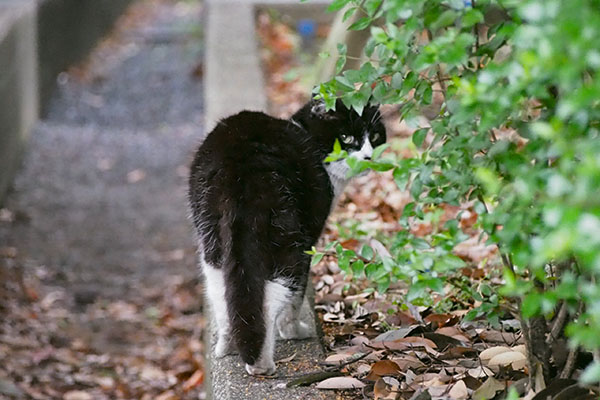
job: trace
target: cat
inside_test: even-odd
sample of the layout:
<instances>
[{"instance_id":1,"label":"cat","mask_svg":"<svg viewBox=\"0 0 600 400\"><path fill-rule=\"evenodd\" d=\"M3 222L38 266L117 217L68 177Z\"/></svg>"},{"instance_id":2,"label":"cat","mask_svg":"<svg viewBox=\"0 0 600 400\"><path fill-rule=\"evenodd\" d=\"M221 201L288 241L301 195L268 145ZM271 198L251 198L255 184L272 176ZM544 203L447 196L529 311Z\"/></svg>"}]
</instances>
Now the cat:
<instances>
[{"instance_id":1,"label":"cat","mask_svg":"<svg viewBox=\"0 0 600 400\"><path fill-rule=\"evenodd\" d=\"M335 110L326 110L323 100L311 100L287 120L274 118L261 112L243 111L220 121L196 152L189 177L189 201L198 239L199 261L205 280L205 290L215 318L217 337L214 353L218 358L238 350L249 375L268 375L276 372L273 357L276 330L283 339L306 338L311 332L298 318L309 274L310 258L305 252L315 244L335 203L348 181L349 166L344 159L328 163L323 161L332 150L336 139L349 155L358 159L369 160L375 147L385 142L386 134L377 106L367 106L360 116L337 101Z\"/></svg>"}]
</instances>

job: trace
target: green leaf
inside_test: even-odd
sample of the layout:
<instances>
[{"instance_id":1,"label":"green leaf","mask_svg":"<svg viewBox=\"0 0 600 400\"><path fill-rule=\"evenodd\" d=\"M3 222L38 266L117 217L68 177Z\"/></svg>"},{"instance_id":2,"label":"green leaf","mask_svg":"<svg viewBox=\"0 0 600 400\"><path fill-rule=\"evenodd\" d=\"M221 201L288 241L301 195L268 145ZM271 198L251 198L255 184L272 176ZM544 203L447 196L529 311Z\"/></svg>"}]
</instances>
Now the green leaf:
<instances>
[{"instance_id":1,"label":"green leaf","mask_svg":"<svg viewBox=\"0 0 600 400\"><path fill-rule=\"evenodd\" d=\"M383 0L366 0L365 4L364 2L364 7L369 17L373 18L378 10Z\"/></svg>"},{"instance_id":2,"label":"green leaf","mask_svg":"<svg viewBox=\"0 0 600 400\"><path fill-rule=\"evenodd\" d=\"M342 20L342 22L346 22L357 10L359 8L355 7L350 7L344 14Z\"/></svg>"},{"instance_id":3,"label":"green leaf","mask_svg":"<svg viewBox=\"0 0 600 400\"><path fill-rule=\"evenodd\" d=\"M431 28L435 30L446 27L454 23L457 19L458 15L457 11L449 9L439 15L437 19L432 23Z\"/></svg>"},{"instance_id":4,"label":"green leaf","mask_svg":"<svg viewBox=\"0 0 600 400\"><path fill-rule=\"evenodd\" d=\"M366 28L372 23L372 19L369 17L362 17L348 27L348 30L362 30Z\"/></svg>"},{"instance_id":5,"label":"green leaf","mask_svg":"<svg viewBox=\"0 0 600 400\"><path fill-rule=\"evenodd\" d=\"M429 130L429 128L420 128L415 131L412 136L412 141L417 147L421 147L426 137Z\"/></svg>"},{"instance_id":6,"label":"green leaf","mask_svg":"<svg viewBox=\"0 0 600 400\"><path fill-rule=\"evenodd\" d=\"M439 271L451 271L459 269L465 267L466 263L460 258L452 254L448 254L439 259L434 268Z\"/></svg>"},{"instance_id":7,"label":"green leaf","mask_svg":"<svg viewBox=\"0 0 600 400\"><path fill-rule=\"evenodd\" d=\"M541 309L542 301L542 294L535 292L527 295L523 300L521 304L521 312L524 318L529 318L539 313Z\"/></svg>"},{"instance_id":8,"label":"green leaf","mask_svg":"<svg viewBox=\"0 0 600 400\"><path fill-rule=\"evenodd\" d=\"M373 26L375 27L371 27L371 35L377 42L382 43L386 43L388 39L388 35L387 34L382 28Z\"/></svg>"},{"instance_id":9,"label":"green leaf","mask_svg":"<svg viewBox=\"0 0 600 400\"><path fill-rule=\"evenodd\" d=\"M478 23L482 23L484 21L484 17L482 13L482 12L477 9L473 8L471 8L467 10L467 11L462 17L462 26L466 28L470 27Z\"/></svg>"},{"instance_id":10,"label":"green leaf","mask_svg":"<svg viewBox=\"0 0 600 400\"><path fill-rule=\"evenodd\" d=\"M332 12L337 11L341 9L345 6L351 1L349 0L335 0L328 6L327 11L328 12Z\"/></svg>"},{"instance_id":11,"label":"green leaf","mask_svg":"<svg viewBox=\"0 0 600 400\"><path fill-rule=\"evenodd\" d=\"M340 154L342 150L341 145L338 139L336 138L334 143L333 152L335 154Z\"/></svg>"},{"instance_id":12,"label":"green leaf","mask_svg":"<svg viewBox=\"0 0 600 400\"><path fill-rule=\"evenodd\" d=\"M355 276L359 276L363 274L365 267L364 262L361 260L356 260L358 261L354 261L351 265L351 269L353 273Z\"/></svg>"},{"instance_id":13,"label":"green leaf","mask_svg":"<svg viewBox=\"0 0 600 400\"><path fill-rule=\"evenodd\" d=\"M399 72L397 72L392 75L391 83L391 87L394 89L401 89L402 87L403 81L403 77L401 73Z\"/></svg>"},{"instance_id":14,"label":"green leaf","mask_svg":"<svg viewBox=\"0 0 600 400\"><path fill-rule=\"evenodd\" d=\"M379 159L382 153L389 147L389 143L384 143L384 144L377 146L373 151L372 155L372 159L375 160Z\"/></svg>"},{"instance_id":15,"label":"green leaf","mask_svg":"<svg viewBox=\"0 0 600 400\"><path fill-rule=\"evenodd\" d=\"M373 250L370 246L366 245L364 245L361 249L361 256L365 258L366 259L370 260L372 259L374 255L374 251Z\"/></svg>"},{"instance_id":16,"label":"green leaf","mask_svg":"<svg viewBox=\"0 0 600 400\"><path fill-rule=\"evenodd\" d=\"M422 97L422 102L427 105L432 104L433 92L432 88L429 84L424 91Z\"/></svg>"},{"instance_id":17,"label":"green leaf","mask_svg":"<svg viewBox=\"0 0 600 400\"><path fill-rule=\"evenodd\" d=\"M320 58L325 59L329 57L330 57L330 53L326 51L323 51L318 54Z\"/></svg>"},{"instance_id":18,"label":"green leaf","mask_svg":"<svg viewBox=\"0 0 600 400\"><path fill-rule=\"evenodd\" d=\"M339 74L343 69L345 65L347 60L345 55L341 55L336 62L335 69L335 74Z\"/></svg>"},{"instance_id":19,"label":"green leaf","mask_svg":"<svg viewBox=\"0 0 600 400\"><path fill-rule=\"evenodd\" d=\"M384 81L379 81L376 85L374 90L373 91L373 96L377 101L381 103L382 99L387 95L388 91L388 90Z\"/></svg>"},{"instance_id":20,"label":"green leaf","mask_svg":"<svg viewBox=\"0 0 600 400\"><path fill-rule=\"evenodd\" d=\"M324 253L316 253L313 257L311 262L311 266L314 266L320 262L324 256Z\"/></svg>"}]
</instances>

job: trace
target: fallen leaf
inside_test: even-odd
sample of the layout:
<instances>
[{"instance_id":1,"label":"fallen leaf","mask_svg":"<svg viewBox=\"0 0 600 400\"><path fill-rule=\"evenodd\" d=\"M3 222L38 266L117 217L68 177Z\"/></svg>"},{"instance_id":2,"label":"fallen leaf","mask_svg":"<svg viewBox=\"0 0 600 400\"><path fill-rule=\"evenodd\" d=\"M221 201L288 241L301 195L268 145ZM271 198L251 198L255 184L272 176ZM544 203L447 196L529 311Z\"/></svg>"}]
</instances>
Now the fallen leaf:
<instances>
[{"instance_id":1,"label":"fallen leaf","mask_svg":"<svg viewBox=\"0 0 600 400\"><path fill-rule=\"evenodd\" d=\"M478 366L478 367L471 369L469 369L467 373L472 377L475 378L482 378L495 375L494 374L494 372L490 369L486 367Z\"/></svg>"},{"instance_id":2,"label":"fallen leaf","mask_svg":"<svg viewBox=\"0 0 600 400\"><path fill-rule=\"evenodd\" d=\"M526 365L527 360L525 356L521 352L515 351L508 351L496 355L488 361L488 366L506 366L511 365L514 370L518 370L523 369Z\"/></svg>"},{"instance_id":3,"label":"fallen leaf","mask_svg":"<svg viewBox=\"0 0 600 400\"><path fill-rule=\"evenodd\" d=\"M526 346L524 345L519 345L512 348L512 351L517 351L523 354L523 355L527 357L527 353Z\"/></svg>"},{"instance_id":4,"label":"fallen leaf","mask_svg":"<svg viewBox=\"0 0 600 400\"><path fill-rule=\"evenodd\" d=\"M341 390L362 388L366 386L362 381L352 377L344 376L342 377L334 377L326 379L318 383L316 387L318 389L326 390L337 389Z\"/></svg>"},{"instance_id":5,"label":"fallen leaf","mask_svg":"<svg viewBox=\"0 0 600 400\"><path fill-rule=\"evenodd\" d=\"M433 329L435 329L446 326L450 325L454 325L460 320L457 316L450 314L431 314L424 318L425 322L432 324Z\"/></svg>"},{"instance_id":6,"label":"fallen leaf","mask_svg":"<svg viewBox=\"0 0 600 400\"><path fill-rule=\"evenodd\" d=\"M473 400L481 400L490 399L494 398L498 391L504 390L505 385L492 377L489 377L473 394Z\"/></svg>"},{"instance_id":7,"label":"fallen leaf","mask_svg":"<svg viewBox=\"0 0 600 400\"><path fill-rule=\"evenodd\" d=\"M378 378L374 385L374 395L376 400L387 399L390 394L392 393L391 388L382 378Z\"/></svg>"},{"instance_id":8,"label":"fallen leaf","mask_svg":"<svg viewBox=\"0 0 600 400\"><path fill-rule=\"evenodd\" d=\"M410 333L418 326L413 325L412 326L391 330L383 333L374 338L371 342L376 342L393 341L404 338Z\"/></svg>"},{"instance_id":9,"label":"fallen leaf","mask_svg":"<svg viewBox=\"0 0 600 400\"><path fill-rule=\"evenodd\" d=\"M448 394L451 398L456 399L464 399L468 398L469 394L468 389L464 381L461 380L459 381L453 385Z\"/></svg>"},{"instance_id":10,"label":"fallen leaf","mask_svg":"<svg viewBox=\"0 0 600 400\"><path fill-rule=\"evenodd\" d=\"M63 396L63 400L92 400L93 396L90 394L84 391L78 390L73 390L66 392Z\"/></svg>"},{"instance_id":11,"label":"fallen leaf","mask_svg":"<svg viewBox=\"0 0 600 400\"><path fill-rule=\"evenodd\" d=\"M373 364L369 373L366 378L367 380L374 381L378 380L381 377L391 375L398 375L401 370L398 364L393 361L389 360L382 360Z\"/></svg>"},{"instance_id":12,"label":"fallen leaf","mask_svg":"<svg viewBox=\"0 0 600 400\"><path fill-rule=\"evenodd\" d=\"M275 362L278 363L287 363L291 361L296 357L297 353L296 352L291 355L291 356L283 358Z\"/></svg>"},{"instance_id":13,"label":"fallen leaf","mask_svg":"<svg viewBox=\"0 0 600 400\"><path fill-rule=\"evenodd\" d=\"M487 361L499 354L511 351L511 349L507 347L503 346L494 346L496 347L491 347L485 350L480 353L479 358L483 361Z\"/></svg>"},{"instance_id":14,"label":"fallen leaf","mask_svg":"<svg viewBox=\"0 0 600 400\"><path fill-rule=\"evenodd\" d=\"M204 373L202 370L198 369L183 385L183 390L187 392L188 391L202 384L204 380Z\"/></svg>"},{"instance_id":15,"label":"fallen leaf","mask_svg":"<svg viewBox=\"0 0 600 400\"><path fill-rule=\"evenodd\" d=\"M146 173L144 170L140 169L135 169L137 170L130 171L127 175L127 179L128 183L136 183L146 178Z\"/></svg>"}]
</instances>

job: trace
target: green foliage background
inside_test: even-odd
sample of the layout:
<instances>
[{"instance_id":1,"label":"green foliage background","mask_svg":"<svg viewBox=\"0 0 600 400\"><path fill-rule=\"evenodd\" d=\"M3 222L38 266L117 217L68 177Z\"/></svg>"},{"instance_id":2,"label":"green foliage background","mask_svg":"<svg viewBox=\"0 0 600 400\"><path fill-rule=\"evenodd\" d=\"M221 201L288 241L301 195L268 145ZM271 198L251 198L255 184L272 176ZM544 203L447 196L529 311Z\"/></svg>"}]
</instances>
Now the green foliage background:
<instances>
[{"instance_id":1,"label":"green foliage background","mask_svg":"<svg viewBox=\"0 0 600 400\"><path fill-rule=\"evenodd\" d=\"M360 113L367 103L400 104L402 117L412 123L425 107L431 107L435 94L442 104L430 126L415 130L412 142L422 150L417 157L401 159L379 153L374 162L349 161L355 174L369 167L378 171L391 170L399 187L409 189L414 199L404 210L401 223L408 225L408 218L430 218L430 212L443 203L455 205L474 200L480 227L501 252L506 285L497 293L489 286L470 292L484 302L481 308L472 312L469 317L485 314L494 320L508 297L519 299L521 315L526 319L535 315L552 316L559 302L567 302L573 313L582 310L567 328L571 345L597 352L600 347L600 116L600 1L591 0L444 0L334 0L328 9L343 12L345 20L358 13L358 17L349 29L370 29L371 36L365 50L365 61L359 70L343 70L347 58L345 44L338 45L337 76L314 90L332 108L337 98ZM407 300L421 305L430 302L429 292L443 292L446 279L454 277L465 262L451 253L454 246L467 238L453 219L424 239L412 236L407 229L383 240L391 255L379 256L366 245L359 254L336 245L340 267L352 275L368 277L384 291L391 281L404 280L411 284ZM585 381L600 381L600 365L594 364L583 375ZM337 149L331 157L345 156Z\"/></svg>"}]
</instances>

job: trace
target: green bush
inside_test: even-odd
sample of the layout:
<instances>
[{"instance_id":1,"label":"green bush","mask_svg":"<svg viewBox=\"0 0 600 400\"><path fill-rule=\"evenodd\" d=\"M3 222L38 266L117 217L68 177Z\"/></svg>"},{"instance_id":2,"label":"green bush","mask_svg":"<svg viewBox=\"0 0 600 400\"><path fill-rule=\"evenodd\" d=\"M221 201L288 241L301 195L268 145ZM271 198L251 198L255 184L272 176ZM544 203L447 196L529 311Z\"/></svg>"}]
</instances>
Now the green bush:
<instances>
[{"instance_id":1,"label":"green bush","mask_svg":"<svg viewBox=\"0 0 600 400\"><path fill-rule=\"evenodd\" d=\"M496 293L488 286L471 291L483 301L482 307L469 315L486 314L493 319L513 304L518 304L530 356L531 376L540 367L547 379L551 379L549 350L539 348L549 333L546 322L558 319L559 310L568 317L566 330L571 346L593 352L597 363L587 368L583 380L600 382L600 106L600 3L595 0L443 0L334 0L329 8L355 20L349 30L370 29L371 36L364 50L366 60L358 70L343 70L346 59L346 45L338 45L337 76L314 90L332 108L337 97L360 113L368 101L400 105L401 117L411 124L426 108L434 113L429 126L416 129L411 140L420 151L414 158L397 158L385 154L371 162L349 160L355 174L369 167L378 171L391 170L399 187L409 189L414 201L405 207L401 223L407 224L408 218L429 218L441 204L457 205L471 200L480 216L478 226L499 249L503 265L505 285ZM361 254L336 246L340 267L352 275L365 276L384 290L391 281L402 280L411 283L407 301L429 305L431 291L443 293L445 281L456 278L464 262L451 252L454 246L467 238L456 220L450 220L424 238L413 236L407 228L384 240L390 254L375 256L372 248L364 245ZM338 148L330 157L344 157Z\"/></svg>"}]
</instances>

